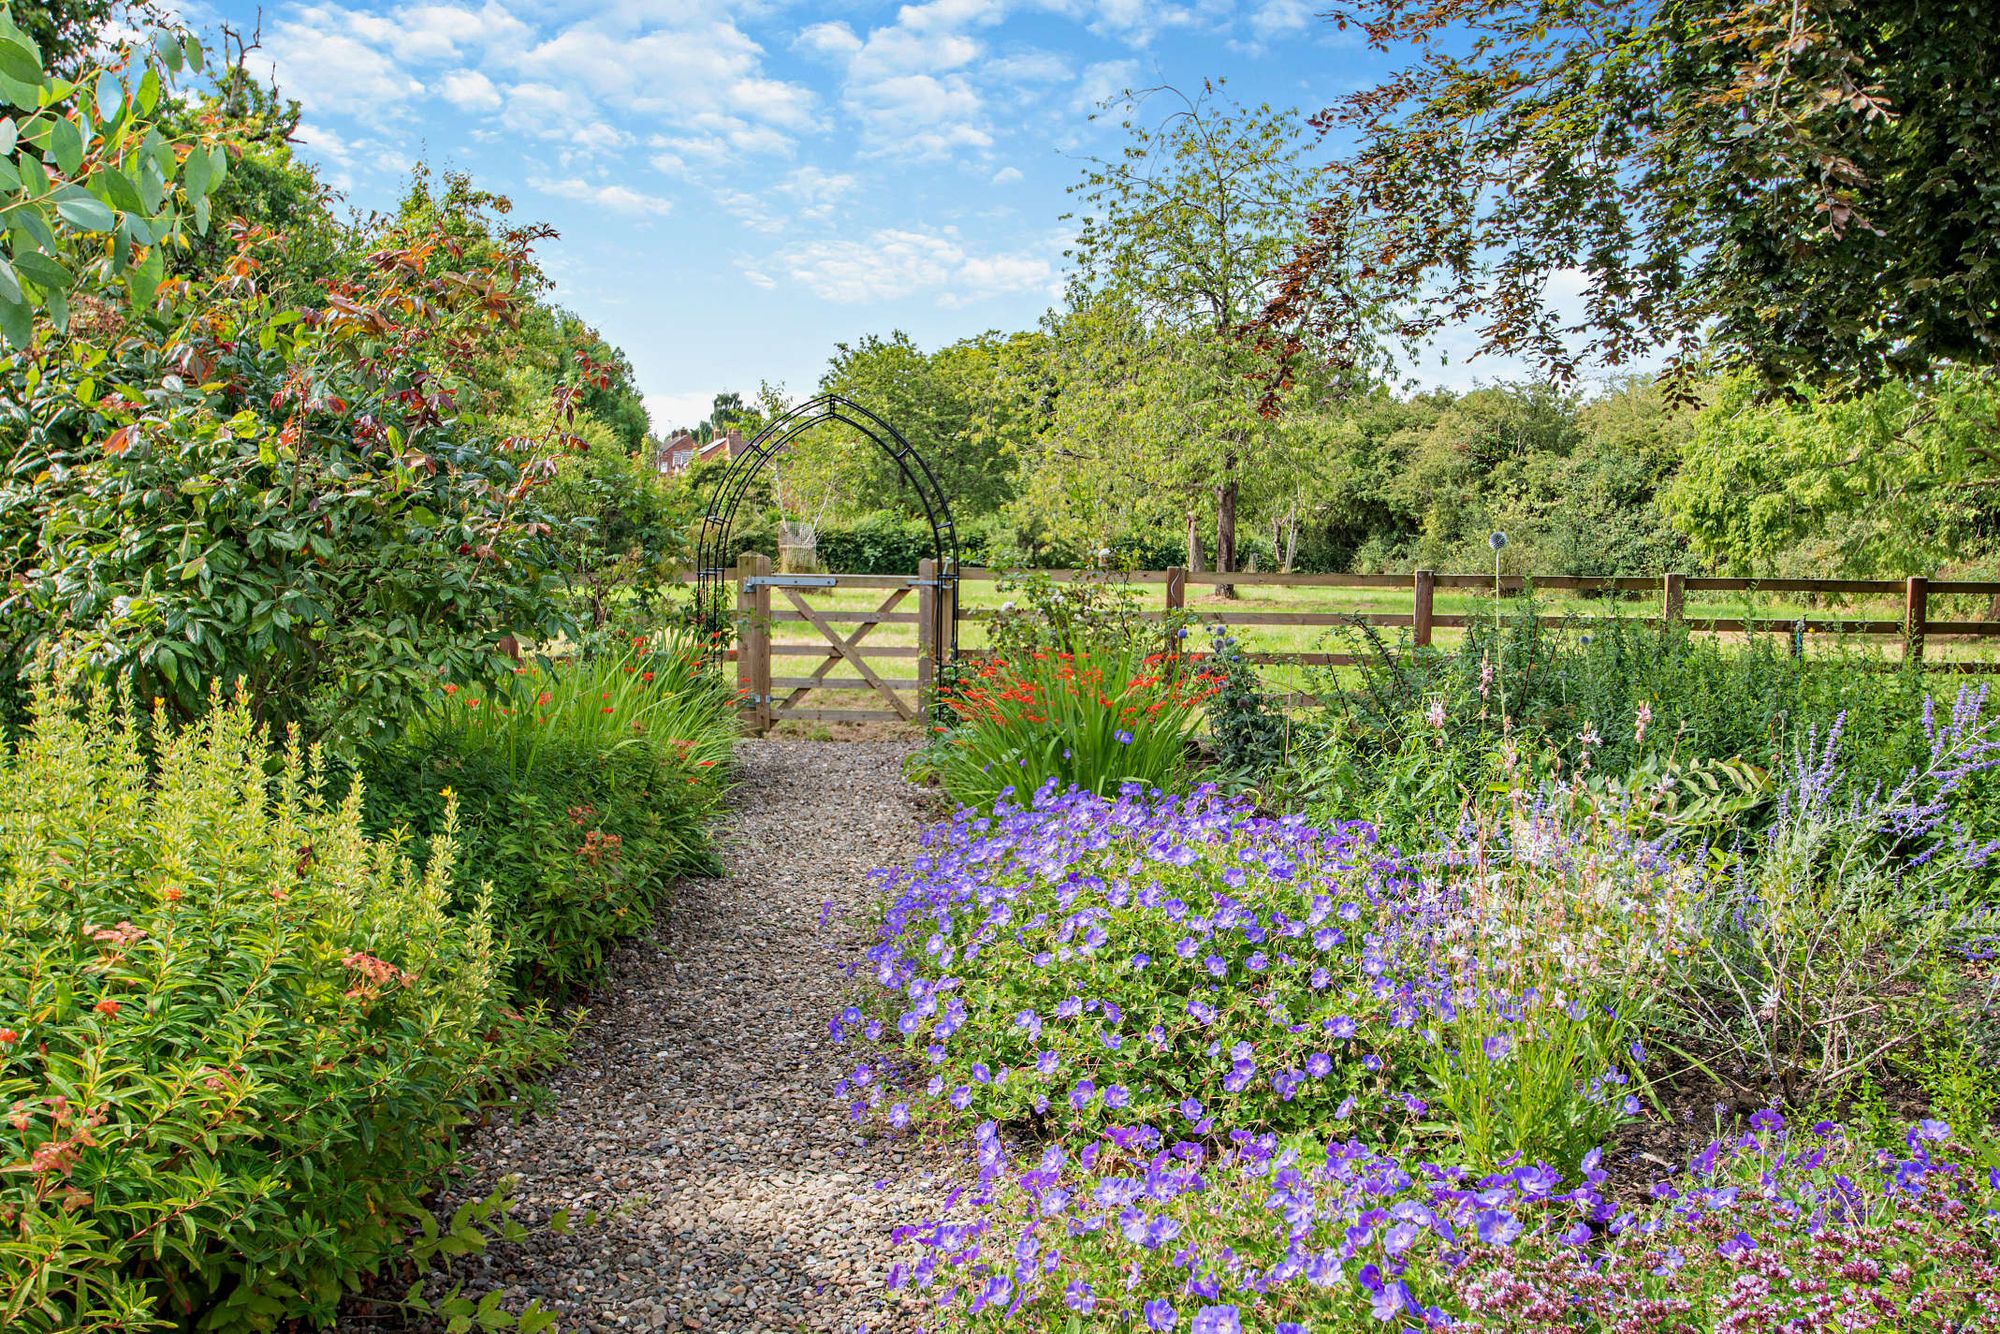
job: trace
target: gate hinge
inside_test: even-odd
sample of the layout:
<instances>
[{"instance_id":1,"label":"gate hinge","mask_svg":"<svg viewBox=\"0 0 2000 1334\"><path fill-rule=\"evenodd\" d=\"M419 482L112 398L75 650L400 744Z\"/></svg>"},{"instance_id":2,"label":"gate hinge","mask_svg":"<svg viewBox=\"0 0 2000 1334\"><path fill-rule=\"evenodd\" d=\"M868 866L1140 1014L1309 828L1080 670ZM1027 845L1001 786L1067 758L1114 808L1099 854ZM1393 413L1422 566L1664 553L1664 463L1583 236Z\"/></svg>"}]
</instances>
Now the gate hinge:
<instances>
[{"instance_id":1,"label":"gate hinge","mask_svg":"<svg viewBox=\"0 0 2000 1334\"><path fill-rule=\"evenodd\" d=\"M838 581L834 576L794 575L778 575L774 576L752 576L741 581L744 588L770 587L781 588L787 587L804 588L835 587Z\"/></svg>"}]
</instances>

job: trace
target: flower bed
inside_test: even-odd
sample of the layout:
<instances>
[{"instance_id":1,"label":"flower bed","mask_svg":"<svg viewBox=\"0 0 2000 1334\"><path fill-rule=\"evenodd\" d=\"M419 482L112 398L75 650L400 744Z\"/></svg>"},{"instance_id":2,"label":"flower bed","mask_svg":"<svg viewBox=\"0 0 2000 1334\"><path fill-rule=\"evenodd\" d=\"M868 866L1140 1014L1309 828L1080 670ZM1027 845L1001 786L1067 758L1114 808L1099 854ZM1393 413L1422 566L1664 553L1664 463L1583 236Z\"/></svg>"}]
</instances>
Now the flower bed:
<instances>
[{"instance_id":1,"label":"flower bed","mask_svg":"<svg viewBox=\"0 0 2000 1334\"><path fill-rule=\"evenodd\" d=\"M1074 653L1023 649L1009 658L986 658L938 693L957 721L930 749L928 763L955 804L984 809L1050 784L1109 796L1127 783L1170 791L1180 785L1202 702L1214 692L1217 677L1191 668L1179 656L1102 646Z\"/></svg>"},{"instance_id":2,"label":"flower bed","mask_svg":"<svg viewBox=\"0 0 2000 1334\"><path fill-rule=\"evenodd\" d=\"M1357 824L1326 831L1260 816L1205 789L1182 800L1128 789L1115 800L1045 789L1030 805L988 817L966 812L932 834L927 857L886 884L891 899L879 943L867 952L874 997L834 1026L888 1040L889 1056L860 1063L846 1084L858 1112L879 1105L894 1125L920 1118L1020 1120L1067 1133L1115 1123L1282 1132L1341 1125L1383 1139L1447 1140L1470 1162L1489 1164L1523 1151L1573 1164L1638 1105L1631 1089L1643 1054L1636 1038L1689 887L1683 873L1641 846L1596 859L1531 828L1549 846L1523 848L1532 875L1483 874L1503 860L1469 861L1464 873L1427 877ZM1561 912L1533 892L1550 881L1570 886Z\"/></svg>"},{"instance_id":3,"label":"flower bed","mask_svg":"<svg viewBox=\"0 0 2000 1334\"><path fill-rule=\"evenodd\" d=\"M1938 1121L1912 1128L1903 1154L1864 1149L1825 1122L1794 1136L1775 1112L1762 1112L1739 1140L1713 1145L1638 1201L1611 1196L1596 1152L1569 1176L1534 1162L1483 1175L1350 1141L1285 1143L1270 1135L1182 1138L1146 1126L1110 1130L1075 1153L1054 1145L1017 1167L990 1122L979 1130L980 1185L941 1218L897 1233L908 1254L889 1281L925 1294L950 1326L1298 1334L1436 1328L1494 1331L2000 1329L1990 1298L2000 1280L2000 1169L1975 1161Z\"/></svg>"}]
</instances>

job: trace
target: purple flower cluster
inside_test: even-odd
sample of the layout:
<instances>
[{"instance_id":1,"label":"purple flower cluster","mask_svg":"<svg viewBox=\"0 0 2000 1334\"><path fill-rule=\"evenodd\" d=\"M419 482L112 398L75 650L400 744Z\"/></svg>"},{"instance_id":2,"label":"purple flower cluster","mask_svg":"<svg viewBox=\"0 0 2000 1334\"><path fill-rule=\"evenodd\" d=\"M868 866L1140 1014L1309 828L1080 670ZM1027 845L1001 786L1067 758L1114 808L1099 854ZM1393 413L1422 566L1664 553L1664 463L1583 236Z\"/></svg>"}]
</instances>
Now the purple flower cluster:
<instances>
[{"instance_id":1,"label":"purple flower cluster","mask_svg":"<svg viewBox=\"0 0 2000 1334\"><path fill-rule=\"evenodd\" d=\"M1470 905L1458 881L1423 875L1358 822L1321 830L1296 819L1270 819L1207 788L1181 798L1127 788L1116 800L1043 790L1030 805L983 816L968 812L933 831L911 869L883 875L891 906L864 964L875 998L834 1022L834 1037L889 1035L890 1053L865 1063L840 1087L857 1118L908 1095L971 1118L1091 1129L1114 1122L1275 1131L1335 1124L1390 1135L1425 1118L1436 1081L1467 1064L1516 1063L1539 1042L1596 1063L1556 1070L1555 1118L1601 1133L1627 1111L1634 1058L1623 1041L1569 1042L1570 1026L1616 1034L1620 1019L1583 994L1547 995L1531 980L1497 976L1463 941Z\"/></svg>"},{"instance_id":2,"label":"purple flower cluster","mask_svg":"<svg viewBox=\"0 0 2000 1334\"><path fill-rule=\"evenodd\" d=\"M1939 1241L1986 1234L1986 1260L1960 1247L1940 1286L1999 1271L1992 1248L2000 1169L1974 1169L1945 1155L1950 1129L1934 1121L1911 1128L1905 1154L1866 1151L1824 1122L1794 1143L1776 1112L1765 1112L1736 1140L1712 1145L1643 1200L1614 1200L1596 1152L1568 1179L1545 1163L1520 1163L1483 1175L1346 1141L1319 1148L1246 1132L1189 1140L1147 1126L1110 1129L1075 1155L1054 1145L1015 1163L991 1122L977 1129L980 1185L948 1202L946 1217L898 1230L894 1240L915 1252L892 1269L890 1284L926 1292L956 1319L1058 1309L1165 1330L1425 1329L1461 1326L1468 1311L1551 1312L1548 1329L1567 1328L1614 1271L1636 1301L1673 1287L1683 1266L1752 1274L1785 1248L1876 1232L1907 1237L1940 1225ZM1861 1267L1848 1274L1912 1285L1907 1271ZM1530 1271L1559 1279L1552 1291L1521 1280ZM1724 1283L1716 1311L1743 1295ZM1685 1315L1696 1305L1685 1290L1671 1302Z\"/></svg>"}]
</instances>

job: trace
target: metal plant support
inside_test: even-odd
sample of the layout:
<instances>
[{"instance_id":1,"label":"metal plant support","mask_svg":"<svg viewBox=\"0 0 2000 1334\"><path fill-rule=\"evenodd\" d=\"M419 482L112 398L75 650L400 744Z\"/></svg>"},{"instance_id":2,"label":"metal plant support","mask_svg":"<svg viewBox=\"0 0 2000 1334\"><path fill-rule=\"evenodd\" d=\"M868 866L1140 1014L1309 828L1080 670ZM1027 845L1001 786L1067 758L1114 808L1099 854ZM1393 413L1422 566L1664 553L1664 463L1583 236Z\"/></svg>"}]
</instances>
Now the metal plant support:
<instances>
[{"instance_id":1,"label":"metal plant support","mask_svg":"<svg viewBox=\"0 0 2000 1334\"><path fill-rule=\"evenodd\" d=\"M826 422L840 422L856 430L896 462L903 477L920 500L931 530L939 596L931 599L935 621L931 630L946 662L955 657L957 646L956 616L958 572L957 541L947 499L926 462L891 425L871 411L843 396L823 394L783 414L761 430L712 488L697 542L697 611L709 645L720 645L717 634L729 624L729 537L738 508L752 481L765 466L797 437Z\"/></svg>"}]
</instances>

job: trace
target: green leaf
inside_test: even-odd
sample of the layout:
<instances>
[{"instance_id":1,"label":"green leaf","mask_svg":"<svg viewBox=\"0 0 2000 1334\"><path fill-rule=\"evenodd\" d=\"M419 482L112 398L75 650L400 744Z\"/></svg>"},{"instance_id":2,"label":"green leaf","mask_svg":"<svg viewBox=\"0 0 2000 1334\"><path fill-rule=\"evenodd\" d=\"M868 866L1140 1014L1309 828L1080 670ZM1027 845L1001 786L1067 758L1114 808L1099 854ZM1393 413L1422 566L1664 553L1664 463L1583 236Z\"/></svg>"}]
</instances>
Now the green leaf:
<instances>
[{"instance_id":1,"label":"green leaf","mask_svg":"<svg viewBox=\"0 0 2000 1334\"><path fill-rule=\"evenodd\" d=\"M25 298L14 268L4 256L0 256L0 301L23 302Z\"/></svg>"},{"instance_id":2,"label":"green leaf","mask_svg":"<svg viewBox=\"0 0 2000 1334\"><path fill-rule=\"evenodd\" d=\"M17 81L39 87L44 78L41 62L30 47L15 37L0 35L0 74Z\"/></svg>"},{"instance_id":3,"label":"green leaf","mask_svg":"<svg viewBox=\"0 0 2000 1334\"><path fill-rule=\"evenodd\" d=\"M58 290L51 290L45 293L44 302L51 323L58 332L66 332L69 314L68 298L65 292Z\"/></svg>"},{"instance_id":4,"label":"green leaf","mask_svg":"<svg viewBox=\"0 0 2000 1334\"><path fill-rule=\"evenodd\" d=\"M0 156L11 155L14 151L18 136L18 127L13 117L0 117Z\"/></svg>"},{"instance_id":5,"label":"green leaf","mask_svg":"<svg viewBox=\"0 0 2000 1334\"><path fill-rule=\"evenodd\" d=\"M134 307L144 307L150 305L164 276L164 268L161 249L156 246L147 251L143 260L128 271L128 286Z\"/></svg>"},{"instance_id":6,"label":"green leaf","mask_svg":"<svg viewBox=\"0 0 2000 1334\"><path fill-rule=\"evenodd\" d=\"M193 35L188 35L183 39L182 48L188 67L196 72L200 72L204 67L204 55L203 48Z\"/></svg>"},{"instance_id":7,"label":"green leaf","mask_svg":"<svg viewBox=\"0 0 2000 1334\"><path fill-rule=\"evenodd\" d=\"M31 308L22 302L11 301L0 296L0 334L4 334L7 343L17 349L25 349L32 340L33 322Z\"/></svg>"},{"instance_id":8,"label":"green leaf","mask_svg":"<svg viewBox=\"0 0 2000 1334\"><path fill-rule=\"evenodd\" d=\"M222 145L218 144L210 147L209 154L210 188L214 189L222 183L228 174L229 160L227 149Z\"/></svg>"},{"instance_id":9,"label":"green leaf","mask_svg":"<svg viewBox=\"0 0 2000 1334\"><path fill-rule=\"evenodd\" d=\"M160 92L160 82L157 72L149 67L140 81L135 100L135 105L139 115L150 116L156 105Z\"/></svg>"},{"instance_id":10,"label":"green leaf","mask_svg":"<svg viewBox=\"0 0 2000 1334\"><path fill-rule=\"evenodd\" d=\"M37 86L0 74L0 99L24 110L34 110L40 105L39 90Z\"/></svg>"},{"instance_id":11,"label":"green leaf","mask_svg":"<svg viewBox=\"0 0 2000 1334\"><path fill-rule=\"evenodd\" d=\"M198 148L189 154L183 168L182 185L190 198L199 198L207 192L210 166L210 158Z\"/></svg>"},{"instance_id":12,"label":"green leaf","mask_svg":"<svg viewBox=\"0 0 2000 1334\"><path fill-rule=\"evenodd\" d=\"M208 232L210 221L210 201L206 194L194 200L193 211L197 234L205 236Z\"/></svg>"},{"instance_id":13,"label":"green leaf","mask_svg":"<svg viewBox=\"0 0 2000 1334\"><path fill-rule=\"evenodd\" d=\"M98 111L100 121L108 124L122 112L125 102L125 90L119 79L109 71L101 74L96 85L94 101Z\"/></svg>"},{"instance_id":14,"label":"green leaf","mask_svg":"<svg viewBox=\"0 0 2000 1334\"><path fill-rule=\"evenodd\" d=\"M84 158L84 143L82 133L74 122L66 117L60 117L54 121L51 129L50 146L58 165L65 174L73 176L81 169Z\"/></svg>"},{"instance_id":15,"label":"green leaf","mask_svg":"<svg viewBox=\"0 0 2000 1334\"><path fill-rule=\"evenodd\" d=\"M29 251L16 255L15 264L21 274L42 287L59 291L68 289L74 283L74 275L61 264L53 259L38 252Z\"/></svg>"},{"instance_id":16,"label":"green leaf","mask_svg":"<svg viewBox=\"0 0 2000 1334\"><path fill-rule=\"evenodd\" d=\"M4 156L0 156L0 191L9 192L16 191L21 188L21 178L12 161Z\"/></svg>"},{"instance_id":17,"label":"green leaf","mask_svg":"<svg viewBox=\"0 0 2000 1334\"><path fill-rule=\"evenodd\" d=\"M153 47L171 73L177 73L181 70L183 62L183 53L178 40L170 33L163 31L156 36Z\"/></svg>"},{"instance_id":18,"label":"green leaf","mask_svg":"<svg viewBox=\"0 0 2000 1334\"><path fill-rule=\"evenodd\" d=\"M59 215L74 227L91 232L110 232L117 224L117 215L111 208L85 191L79 189L73 194L68 194L58 199L56 207Z\"/></svg>"},{"instance_id":19,"label":"green leaf","mask_svg":"<svg viewBox=\"0 0 2000 1334\"><path fill-rule=\"evenodd\" d=\"M107 169L94 176L91 183L95 190L108 198L115 207L129 213L141 212L144 207L139 191L128 176L122 171Z\"/></svg>"}]
</instances>

